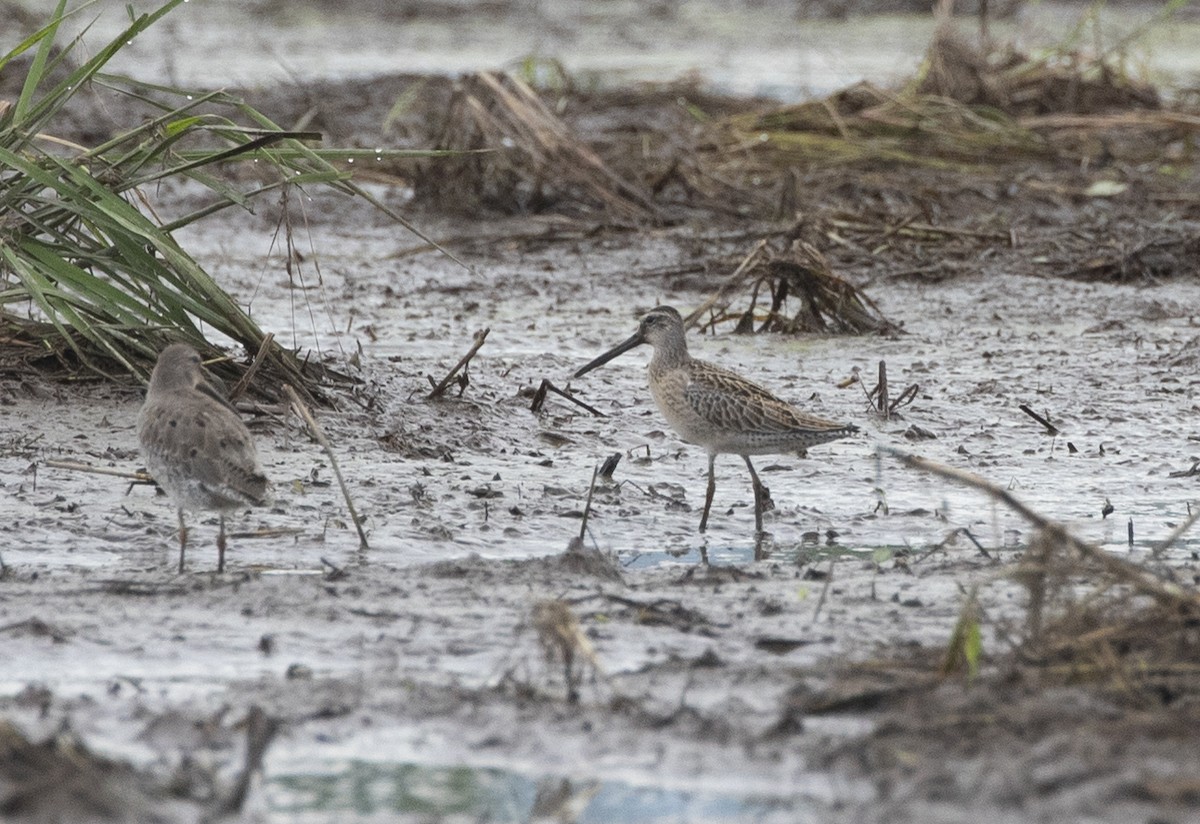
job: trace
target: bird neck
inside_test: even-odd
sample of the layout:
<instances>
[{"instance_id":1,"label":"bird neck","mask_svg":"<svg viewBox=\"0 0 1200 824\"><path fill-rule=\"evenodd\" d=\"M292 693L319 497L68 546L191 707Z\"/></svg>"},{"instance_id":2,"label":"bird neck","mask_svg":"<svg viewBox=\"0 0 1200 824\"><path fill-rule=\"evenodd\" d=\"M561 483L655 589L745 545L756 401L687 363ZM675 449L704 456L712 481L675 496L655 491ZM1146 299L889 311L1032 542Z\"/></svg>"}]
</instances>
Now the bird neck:
<instances>
[{"instance_id":1,"label":"bird neck","mask_svg":"<svg viewBox=\"0 0 1200 824\"><path fill-rule=\"evenodd\" d=\"M654 355L648 367L655 372L686 366L690 358L685 340L667 340L654 348Z\"/></svg>"}]
</instances>

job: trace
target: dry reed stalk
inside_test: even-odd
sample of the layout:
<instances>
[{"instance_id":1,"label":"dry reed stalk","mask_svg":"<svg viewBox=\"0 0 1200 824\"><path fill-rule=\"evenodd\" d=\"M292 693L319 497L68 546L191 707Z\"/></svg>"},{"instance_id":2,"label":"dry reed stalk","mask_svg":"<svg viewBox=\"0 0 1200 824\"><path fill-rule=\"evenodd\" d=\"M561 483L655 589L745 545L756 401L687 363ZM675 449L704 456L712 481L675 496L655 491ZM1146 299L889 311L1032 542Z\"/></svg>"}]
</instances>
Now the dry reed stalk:
<instances>
[{"instance_id":1,"label":"dry reed stalk","mask_svg":"<svg viewBox=\"0 0 1200 824\"><path fill-rule=\"evenodd\" d=\"M490 328L485 328L475 333L472 345L439 383L430 376L426 376L433 388L427 396L428 400L440 398L454 381L457 376L461 395L470 382L465 371L472 359L482 346L490 332Z\"/></svg>"},{"instance_id":2,"label":"dry reed stalk","mask_svg":"<svg viewBox=\"0 0 1200 824\"><path fill-rule=\"evenodd\" d=\"M135 483L148 484L154 484L154 479L146 472L133 472L105 467L99 467L76 462L50 459L44 462L45 467L116 477L129 480Z\"/></svg>"},{"instance_id":3,"label":"dry reed stalk","mask_svg":"<svg viewBox=\"0 0 1200 824\"><path fill-rule=\"evenodd\" d=\"M420 184L438 201L461 208L465 202L492 201L512 211L522 201L551 201L562 198L605 211L615 219L635 223L658 222L658 210L644 189L613 172L525 83L513 76L482 72L462 80L450 104L438 148L467 153L455 158L444 158L429 167Z\"/></svg>"},{"instance_id":4,"label":"dry reed stalk","mask_svg":"<svg viewBox=\"0 0 1200 824\"><path fill-rule=\"evenodd\" d=\"M360 550L369 549L368 540L344 479L330 442L307 406L290 384L283 384L283 390L296 412L305 422L313 436L318 442L327 456L346 504L360 541Z\"/></svg>"},{"instance_id":5,"label":"dry reed stalk","mask_svg":"<svg viewBox=\"0 0 1200 824\"><path fill-rule=\"evenodd\" d=\"M1018 514L1056 544L1071 548L1080 556L1096 564L1105 572L1137 593L1148 597L1163 607L1192 615L1200 615L1200 593L1163 579L1144 569L1075 536L1063 526L1037 513L1016 498L1008 491L975 474L886 447L880 447L881 451L894 457L908 467L925 471L981 491Z\"/></svg>"}]
</instances>

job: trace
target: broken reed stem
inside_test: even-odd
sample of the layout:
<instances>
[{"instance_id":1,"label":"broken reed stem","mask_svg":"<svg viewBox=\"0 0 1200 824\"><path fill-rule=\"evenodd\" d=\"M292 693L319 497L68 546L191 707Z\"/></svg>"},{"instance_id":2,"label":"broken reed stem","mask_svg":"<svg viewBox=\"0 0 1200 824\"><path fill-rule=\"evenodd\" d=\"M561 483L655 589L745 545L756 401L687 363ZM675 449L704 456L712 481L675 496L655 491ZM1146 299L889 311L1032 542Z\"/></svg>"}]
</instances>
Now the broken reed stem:
<instances>
[{"instance_id":1,"label":"broken reed stem","mask_svg":"<svg viewBox=\"0 0 1200 824\"><path fill-rule=\"evenodd\" d=\"M1048 537L1067 545L1083 556L1099 564L1103 569L1141 594L1149 596L1161 605L1172 608L1184 607L1200 611L1200 595L1187 591L1179 585L1155 577L1141 568L1074 536L1063 526L1040 515L1018 500L1009 492L977 475L887 447L879 447L880 451L892 456L908 467L929 472L975 489L1002 503L1042 531Z\"/></svg>"},{"instance_id":2,"label":"broken reed stem","mask_svg":"<svg viewBox=\"0 0 1200 824\"><path fill-rule=\"evenodd\" d=\"M827 572L826 579L822 588L812 619L812 623L816 623L825 602L833 580L833 576L835 565L838 557L834 554L830 559L829 567Z\"/></svg>"},{"instance_id":3,"label":"broken reed stem","mask_svg":"<svg viewBox=\"0 0 1200 824\"><path fill-rule=\"evenodd\" d=\"M246 729L246 753L236 779L226 798L218 800L211 810L211 817L203 820L215 820L240 813L244 806L255 776L263 771L263 758L272 740L280 730L280 722L270 716L256 703L246 713L246 717L242 724Z\"/></svg>"},{"instance_id":4,"label":"broken reed stem","mask_svg":"<svg viewBox=\"0 0 1200 824\"><path fill-rule=\"evenodd\" d=\"M582 631L578 619L565 601L559 599L543 600L533 606L532 623L547 662L552 662L556 658L561 658L567 690L567 702L574 705L579 699L579 688L583 675L583 664L590 664L594 673L603 675L593 646L588 638ZM576 660L581 660L581 665L577 670L574 665Z\"/></svg>"},{"instance_id":5,"label":"broken reed stem","mask_svg":"<svg viewBox=\"0 0 1200 824\"><path fill-rule=\"evenodd\" d=\"M335 456L329 441L307 407L291 385L285 383L282 387L292 406L305 422L311 432L323 449L330 462L331 467L337 480L356 530L360 541L360 549L370 549L366 535Z\"/></svg>"},{"instance_id":6,"label":"broken reed stem","mask_svg":"<svg viewBox=\"0 0 1200 824\"><path fill-rule=\"evenodd\" d=\"M717 290L696 309L684 318L685 328L689 328L694 323L705 313L713 309L720 300L725 297L726 293L742 283L745 275L764 252L769 242L767 238L761 238L741 262L735 270ZM728 302L720 308L723 311L728 308Z\"/></svg>"},{"instance_id":7,"label":"broken reed stem","mask_svg":"<svg viewBox=\"0 0 1200 824\"><path fill-rule=\"evenodd\" d=\"M427 396L429 400L435 399L443 395L458 374L471 360L481 347L489 334L491 328L484 328L475 334L473 344L466 354L460 359L439 384L438 382Z\"/></svg>"},{"instance_id":8,"label":"broken reed stem","mask_svg":"<svg viewBox=\"0 0 1200 824\"><path fill-rule=\"evenodd\" d=\"M544 404L548 392L553 392L569 400L597 417L607 417L603 412L575 397L569 390L569 385L567 390L560 389L548 379L544 378L535 394L530 409L534 413L540 412Z\"/></svg>"},{"instance_id":9,"label":"broken reed stem","mask_svg":"<svg viewBox=\"0 0 1200 824\"><path fill-rule=\"evenodd\" d=\"M828 222L835 228L866 233L875 233L883 230L883 239L897 235L906 236L938 235L954 237L966 237L980 240L1009 242L1011 238L1010 234L991 231L980 231L948 226L938 226L925 223L918 223L910 218L887 228L886 224L865 221L841 219L832 219Z\"/></svg>"},{"instance_id":10,"label":"broken reed stem","mask_svg":"<svg viewBox=\"0 0 1200 824\"><path fill-rule=\"evenodd\" d=\"M87 464L68 461L54 460L47 460L43 463L46 467L124 478L138 483L149 484L155 483L153 478L146 472L132 472L104 467L98 467Z\"/></svg>"},{"instance_id":11,"label":"broken reed stem","mask_svg":"<svg viewBox=\"0 0 1200 824\"><path fill-rule=\"evenodd\" d=\"M889 404L889 400L886 361L880 360L878 370L878 391L877 404L879 412L885 420L890 420L890 415L891 409Z\"/></svg>"},{"instance_id":12,"label":"broken reed stem","mask_svg":"<svg viewBox=\"0 0 1200 824\"><path fill-rule=\"evenodd\" d=\"M587 523L590 513L595 488L600 469L599 465L594 468L594 470L585 504L579 536L580 542L585 538Z\"/></svg>"},{"instance_id":13,"label":"broken reed stem","mask_svg":"<svg viewBox=\"0 0 1200 824\"><path fill-rule=\"evenodd\" d=\"M280 722L270 716L256 704L251 706L243 722L246 732L246 746L243 765L228 795L217 802L211 812L212 817L205 820L212 820L234 815L241 812L248 796L254 779L262 771L262 763L267 749L279 730Z\"/></svg>"},{"instance_id":14,"label":"broken reed stem","mask_svg":"<svg viewBox=\"0 0 1200 824\"><path fill-rule=\"evenodd\" d=\"M1060 430L1055 426L1046 418L1036 412L1026 404L1020 404L1019 409L1027 415L1042 425L1047 431L1047 433L1053 436L1060 434Z\"/></svg>"},{"instance_id":15,"label":"broken reed stem","mask_svg":"<svg viewBox=\"0 0 1200 824\"><path fill-rule=\"evenodd\" d=\"M253 378L265 360L270 351L274 338L274 333L268 333L263 339L255 356L249 368L234 385L228 394L229 403L233 404L245 392Z\"/></svg>"},{"instance_id":16,"label":"broken reed stem","mask_svg":"<svg viewBox=\"0 0 1200 824\"><path fill-rule=\"evenodd\" d=\"M1157 558L1178 540L1187 530L1191 528L1200 517L1200 505L1192 507L1188 518L1176 528L1162 541L1151 548L1150 553L1151 557Z\"/></svg>"}]
</instances>

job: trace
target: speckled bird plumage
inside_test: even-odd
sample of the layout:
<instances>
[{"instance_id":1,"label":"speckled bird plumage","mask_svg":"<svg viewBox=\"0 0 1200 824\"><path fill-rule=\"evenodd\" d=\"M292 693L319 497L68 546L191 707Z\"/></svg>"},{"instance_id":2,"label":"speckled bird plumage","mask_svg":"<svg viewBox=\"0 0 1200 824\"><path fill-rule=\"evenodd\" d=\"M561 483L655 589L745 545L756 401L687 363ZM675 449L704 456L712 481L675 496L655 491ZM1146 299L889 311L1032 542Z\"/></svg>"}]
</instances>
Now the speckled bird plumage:
<instances>
[{"instance_id":1,"label":"speckled bird plumage","mask_svg":"<svg viewBox=\"0 0 1200 824\"><path fill-rule=\"evenodd\" d=\"M711 499L713 458L718 454L736 454L744 457L755 484L757 528L761 531L761 497L765 490L758 480L748 456L792 452L845 437L859 429L851 424L840 424L802 412L762 387L729 370L689 356L682 317L672 307L660 306L643 316L636 334L575 372L576 377L645 342L653 346L655 352L648 366L650 392L661 412L683 441L704 447L710 455L709 493L700 529L705 529Z\"/></svg>"},{"instance_id":2,"label":"speckled bird plumage","mask_svg":"<svg viewBox=\"0 0 1200 824\"><path fill-rule=\"evenodd\" d=\"M184 511L215 510L221 514L221 530L218 537L218 571L223 571L224 549L224 512L238 507L263 504L269 487L249 432L239 415L206 378L198 352L185 344L172 344L162 351L153 372L146 398L138 416L137 429L142 455L154 480L172 499L179 510L182 572L187 535L183 522Z\"/></svg>"}]
</instances>

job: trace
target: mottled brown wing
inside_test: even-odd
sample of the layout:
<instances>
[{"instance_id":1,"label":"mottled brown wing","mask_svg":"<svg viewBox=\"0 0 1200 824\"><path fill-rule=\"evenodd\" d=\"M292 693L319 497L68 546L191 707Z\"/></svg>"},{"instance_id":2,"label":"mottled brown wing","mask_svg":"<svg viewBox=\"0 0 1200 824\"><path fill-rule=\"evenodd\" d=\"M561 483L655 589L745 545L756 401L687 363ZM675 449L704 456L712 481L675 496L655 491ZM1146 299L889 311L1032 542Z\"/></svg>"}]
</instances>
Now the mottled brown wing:
<instances>
[{"instance_id":1,"label":"mottled brown wing","mask_svg":"<svg viewBox=\"0 0 1200 824\"><path fill-rule=\"evenodd\" d=\"M704 361L695 361L685 395L691 409L715 427L748 433L792 433L805 430L819 433L845 429L845 425L807 414L793 407L764 388L730 371Z\"/></svg>"}]
</instances>

